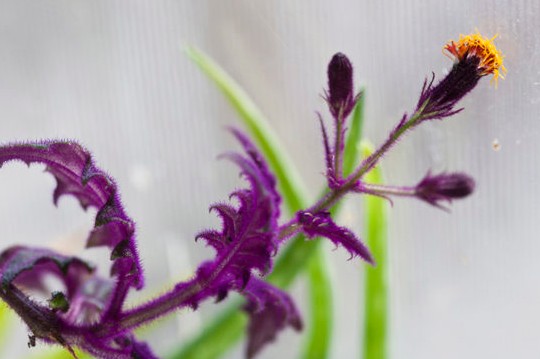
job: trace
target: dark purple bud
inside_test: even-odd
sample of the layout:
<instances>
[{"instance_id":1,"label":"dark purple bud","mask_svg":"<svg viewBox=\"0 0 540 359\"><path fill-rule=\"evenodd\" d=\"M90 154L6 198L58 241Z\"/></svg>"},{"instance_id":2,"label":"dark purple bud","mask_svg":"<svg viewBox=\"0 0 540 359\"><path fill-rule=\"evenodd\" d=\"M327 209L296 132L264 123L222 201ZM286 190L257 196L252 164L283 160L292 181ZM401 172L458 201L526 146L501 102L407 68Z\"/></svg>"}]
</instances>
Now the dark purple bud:
<instances>
[{"instance_id":1,"label":"dark purple bud","mask_svg":"<svg viewBox=\"0 0 540 359\"><path fill-rule=\"evenodd\" d=\"M326 98L328 102L330 110L335 119L344 120L351 112L356 102L356 97L354 93L353 76L353 68L351 63L347 57L341 53L336 53L332 58L328 66L328 92Z\"/></svg>"},{"instance_id":2,"label":"dark purple bud","mask_svg":"<svg viewBox=\"0 0 540 359\"><path fill-rule=\"evenodd\" d=\"M425 81L420 98L418 102L416 112L422 114L422 120L439 119L451 116L463 110L454 108L460 100L477 85L481 77L478 71L479 60L473 56L462 61L456 63L446 77L440 81L437 85L433 85L434 76L429 83Z\"/></svg>"},{"instance_id":3,"label":"dark purple bud","mask_svg":"<svg viewBox=\"0 0 540 359\"><path fill-rule=\"evenodd\" d=\"M418 184L416 187L416 196L434 206L441 207L440 202L444 201L451 202L452 200L466 197L474 191L475 183L471 177L463 173L443 173L433 176L429 172Z\"/></svg>"}]
</instances>

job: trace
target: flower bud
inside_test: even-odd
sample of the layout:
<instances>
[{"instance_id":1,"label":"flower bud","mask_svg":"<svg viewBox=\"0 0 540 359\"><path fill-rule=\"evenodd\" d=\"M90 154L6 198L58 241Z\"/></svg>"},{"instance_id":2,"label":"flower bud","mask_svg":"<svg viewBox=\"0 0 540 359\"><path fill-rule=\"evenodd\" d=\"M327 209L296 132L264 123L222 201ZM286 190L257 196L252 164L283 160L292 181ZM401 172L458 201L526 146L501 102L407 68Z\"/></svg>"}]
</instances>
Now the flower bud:
<instances>
[{"instance_id":1,"label":"flower bud","mask_svg":"<svg viewBox=\"0 0 540 359\"><path fill-rule=\"evenodd\" d=\"M347 57L341 53L336 53L332 58L328 66L328 91L326 95L326 99L329 105L330 111L335 119L342 120L348 116L354 107L356 102L356 97L354 93L353 76L353 68L351 63Z\"/></svg>"},{"instance_id":2,"label":"flower bud","mask_svg":"<svg viewBox=\"0 0 540 359\"><path fill-rule=\"evenodd\" d=\"M429 173L417 184L415 191L416 196L434 206L441 207L439 202L444 201L451 202L452 200L466 197L474 191L475 183L472 177L462 173L444 173L434 176Z\"/></svg>"}]
</instances>

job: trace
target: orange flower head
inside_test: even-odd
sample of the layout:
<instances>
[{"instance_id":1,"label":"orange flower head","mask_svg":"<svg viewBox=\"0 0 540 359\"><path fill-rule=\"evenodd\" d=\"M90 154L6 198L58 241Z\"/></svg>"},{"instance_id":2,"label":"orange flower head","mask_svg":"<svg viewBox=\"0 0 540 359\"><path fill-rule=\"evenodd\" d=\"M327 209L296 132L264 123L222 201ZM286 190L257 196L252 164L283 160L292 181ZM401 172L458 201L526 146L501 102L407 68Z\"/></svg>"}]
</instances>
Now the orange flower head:
<instances>
[{"instance_id":1,"label":"orange flower head","mask_svg":"<svg viewBox=\"0 0 540 359\"><path fill-rule=\"evenodd\" d=\"M493 79L496 85L499 77L503 79L507 71L503 64L503 54L498 50L493 42L497 35L490 39L484 37L479 33L475 34L465 35L461 35L457 43L452 40L444 46L444 50L448 56L458 61L461 61L466 58L471 57L476 57L479 61L479 74L482 76L493 74Z\"/></svg>"}]
</instances>

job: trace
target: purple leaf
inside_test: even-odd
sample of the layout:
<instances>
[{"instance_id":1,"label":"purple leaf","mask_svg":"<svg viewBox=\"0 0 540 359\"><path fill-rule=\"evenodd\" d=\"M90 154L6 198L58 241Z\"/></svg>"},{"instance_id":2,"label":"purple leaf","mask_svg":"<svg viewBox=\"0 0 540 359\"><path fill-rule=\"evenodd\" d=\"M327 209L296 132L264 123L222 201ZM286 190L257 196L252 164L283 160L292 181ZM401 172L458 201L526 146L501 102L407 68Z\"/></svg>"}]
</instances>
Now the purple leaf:
<instances>
[{"instance_id":1,"label":"purple leaf","mask_svg":"<svg viewBox=\"0 0 540 359\"><path fill-rule=\"evenodd\" d=\"M368 248L356 237L352 231L344 227L340 227L333 222L329 212L323 211L315 213L311 213L306 211L301 211L297 213L297 219L302 227L302 231L310 238L319 236L328 238L335 244L337 245L341 244L352 256L350 257L359 256L371 264L375 264Z\"/></svg>"},{"instance_id":2,"label":"purple leaf","mask_svg":"<svg viewBox=\"0 0 540 359\"><path fill-rule=\"evenodd\" d=\"M159 359L152 351L146 343L137 341L132 334L127 334L116 339L115 343L125 348L130 348L131 351L130 356L131 359Z\"/></svg>"},{"instance_id":3,"label":"purple leaf","mask_svg":"<svg viewBox=\"0 0 540 359\"><path fill-rule=\"evenodd\" d=\"M244 157L237 154L227 154L226 156L240 167L243 174L250 184L250 188L236 191L231 196L236 198L239 203L238 208L225 204L217 204L211 207L223 221L221 231L212 230L203 232L197 237L203 239L217 251L215 261L204 263L197 272L196 281L208 283L207 288L201 293L201 297L195 297L190 300L191 306L196 306L199 300L208 295L216 296L218 301L223 299L229 290L240 291L249 298L246 310L250 315L249 336L247 354L250 359L267 343L273 340L279 331L290 325L300 331L301 321L293 302L287 294L251 276L252 271L256 270L263 275L267 273L272 264L272 257L277 250L278 243L277 238L280 197L275 188L276 182L263 158L247 138L237 130L232 131L250 157Z\"/></svg>"},{"instance_id":4,"label":"purple leaf","mask_svg":"<svg viewBox=\"0 0 540 359\"><path fill-rule=\"evenodd\" d=\"M116 284L113 280L94 275L82 283L73 294L69 296L69 301L70 307L68 311L62 318L68 323L81 327L94 325L101 322L104 313L109 303Z\"/></svg>"},{"instance_id":5,"label":"purple leaf","mask_svg":"<svg viewBox=\"0 0 540 359\"><path fill-rule=\"evenodd\" d=\"M262 320L269 320L265 325L269 327L263 331L256 328L253 333L261 333L262 337L255 336L255 348L259 348L273 336L275 332L283 328L288 321L299 327L295 308L291 301L282 294L270 291L263 285L257 285L252 276L254 271L262 275L268 272L272 265L272 259L278 247L278 227L277 222L279 214L280 197L275 188L276 182L263 158L247 138L237 130L232 131L242 145L248 156L231 153L224 156L236 163L249 183L249 187L235 191L230 195L238 201L237 206L223 203L214 204L211 208L222 220L221 230L205 230L196 237L206 241L208 245L215 249L216 255L214 259L201 264L191 280L177 284L172 291L155 300L123 313L124 328L129 329L134 328L151 318L155 318L154 312L161 314L182 307L189 306L196 309L201 301L213 297L218 301L223 300L232 289L251 297L250 311L258 314L261 321L258 325L263 325ZM265 313L277 313L283 317L268 318ZM265 312L263 306L268 304L270 312Z\"/></svg>"},{"instance_id":6,"label":"purple leaf","mask_svg":"<svg viewBox=\"0 0 540 359\"><path fill-rule=\"evenodd\" d=\"M118 310L118 306L123 302L130 287L143 288L143 273L135 243L135 229L134 222L127 216L119 199L117 186L112 178L94 164L89 152L77 143L68 141L43 141L35 142L10 144L0 147L0 166L9 161L19 160L28 164L35 163L42 163L46 165L46 170L56 178L57 185L52 198L56 204L60 196L68 194L77 198L84 209L90 206L98 209L95 222L95 226L88 238L87 246L106 246L112 249L113 254L111 258L115 261L112 268L113 275L117 276L120 284L116 288L111 310Z\"/></svg>"},{"instance_id":7,"label":"purple leaf","mask_svg":"<svg viewBox=\"0 0 540 359\"><path fill-rule=\"evenodd\" d=\"M142 288L144 281L135 240L135 225L125 212L119 198L117 187L113 179L95 165L89 152L75 142L59 141L45 141L11 144L0 147L0 166L9 161L18 160L28 163L43 163L56 180L57 184L53 194L54 204L63 195L69 194L77 198L83 208L94 207L98 210L95 219L95 225L88 238L87 247L106 246L111 249L111 274L115 279L104 279L91 274L93 268L79 259L61 255L47 249L19 247L10 248L0 256L1 297L21 316L38 339L56 342L68 348L75 345L99 357L132 358L135 352L140 352L139 357L148 358L146 347L130 340L122 347L112 342L120 337L111 338L93 333L97 325L108 328L107 333L112 332L130 288ZM53 293L50 303L52 309L32 300L19 290L18 286L46 291L42 278L44 273L54 273L65 283L67 294ZM120 338L131 334L125 330ZM62 313L58 308L68 310ZM52 303L56 298L60 303Z\"/></svg>"},{"instance_id":8,"label":"purple leaf","mask_svg":"<svg viewBox=\"0 0 540 359\"><path fill-rule=\"evenodd\" d=\"M323 142L325 154L326 175L328 182L329 188L335 188L338 184L336 180L336 176L333 161L334 156L331 150L326 129L324 125L323 120L320 114L318 114L322 134L323 138Z\"/></svg>"},{"instance_id":9,"label":"purple leaf","mask_svg":"<svg viewBox=\"0 0 540 359\"><path fill-rule=\"evenodd\" d=\"M248 313L250 317L249 321L248 334L247 357L252 358L267 344L273 341L279 331L283 330L286 326L290 326L299 332L302 328L302 321L297 309L288 294L259 279L251 278L243 293L248 298L248 302L244 308Z\"/></svg>"},{"instance_id":10,"label":"purple leaf","mask_svg":"<svg viewBox=\"0 0 540 359\"><path fill-rule=\"evenodd\" d=\"M223 222L221 230L210 230L201 232L197 237L203 239L216 250L216 257L213 261L207 262L200 266L195 280L208 283L205 291L193 299L192 305L196 305L198 300L210 296L217 296L222 299L230 289L241 290L246 286L253 270L257 270L260 274L266 274L272 266L272 257L277 249L277 222L279 214L280 197L275 188L276 182L263 158L254 146L242 133L233 129L232 132L242 145L249 157L244 157L235 153L223 155L237 164L250 184L250 188L238 190L231 194L239 203L237 207L227 204L214 204L210 209L216 212Z\"/></svg>"},{"instance_id":11,"label":"purple leaf","mask_svg":"<svg viewBox=\"0 0 540 359\"><path fill-rule=\"evenodd\" d=\"M19 285L34 289L42 289L42 277L48 273L52 273L64 281L68 295L73 294L76 290L80 283L94 271L94 267L78 258L59 254L47 249L41 248L30 248L22 246L14 246L4 251L0 256L0 276L2 289L6 289L14 281ZM24 275L26 271L30 275Z\"/></svg>"}]
</instances>

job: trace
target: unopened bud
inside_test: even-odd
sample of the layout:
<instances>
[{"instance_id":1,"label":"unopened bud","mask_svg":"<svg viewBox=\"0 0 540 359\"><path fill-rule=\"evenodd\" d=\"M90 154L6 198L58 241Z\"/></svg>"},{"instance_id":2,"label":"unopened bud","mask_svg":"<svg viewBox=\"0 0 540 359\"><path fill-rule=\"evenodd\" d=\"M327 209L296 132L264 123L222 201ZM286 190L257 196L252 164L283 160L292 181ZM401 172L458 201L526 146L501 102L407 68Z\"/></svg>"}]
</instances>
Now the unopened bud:
<instances>
[{"instance_id":1,"label":"unopened bud","mask_svg":"<svg viewBox=\"0 0 540 359\"><path fill-rule=\"evenodd\" d=\"M424 178L416 187L416 196L432 205L439 207L441 201L451 202L452 200L466 197L474 191L475 183L471 177L462 173L443 173L432 177L429 172Z\"/></svg>"},{"instance_id":2,"label":"unopened bud","mask_svg":"<svg viewBox=\"0 0 540 359\"><path fill-rule=\"evenodd\" d=\"M328 66L328 88L327 99L332 115L337 119L342 120L346 118L355 106L356 101L356 97L354 93L353 76L353 68L351 63L347 57L341 53L336 53L332 58Z\"/></svg>"}]
</instances>

